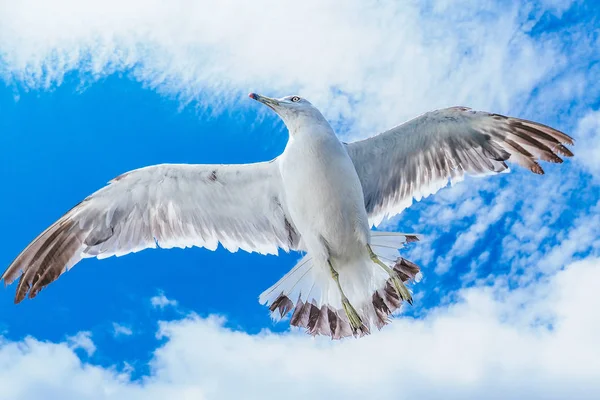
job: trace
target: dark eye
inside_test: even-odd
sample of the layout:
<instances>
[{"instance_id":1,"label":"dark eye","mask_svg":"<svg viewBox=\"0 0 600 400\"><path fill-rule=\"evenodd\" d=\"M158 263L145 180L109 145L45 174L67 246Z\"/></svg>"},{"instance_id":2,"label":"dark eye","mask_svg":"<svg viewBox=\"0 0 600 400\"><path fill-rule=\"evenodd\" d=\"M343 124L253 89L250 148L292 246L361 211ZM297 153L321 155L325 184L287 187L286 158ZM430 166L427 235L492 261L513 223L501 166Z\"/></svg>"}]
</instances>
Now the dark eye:
<instances>
[{"instance_id":1,"label":"dark eye","mask_svg":"<svg viewBox=\"0 0 600 400\"><path fill-rule=\"evenodd\" d=\"M297 102L301 100L300 97L296 96L295 96L291 98L292 103L293 102Z\"/></svg>"}]
</instances>

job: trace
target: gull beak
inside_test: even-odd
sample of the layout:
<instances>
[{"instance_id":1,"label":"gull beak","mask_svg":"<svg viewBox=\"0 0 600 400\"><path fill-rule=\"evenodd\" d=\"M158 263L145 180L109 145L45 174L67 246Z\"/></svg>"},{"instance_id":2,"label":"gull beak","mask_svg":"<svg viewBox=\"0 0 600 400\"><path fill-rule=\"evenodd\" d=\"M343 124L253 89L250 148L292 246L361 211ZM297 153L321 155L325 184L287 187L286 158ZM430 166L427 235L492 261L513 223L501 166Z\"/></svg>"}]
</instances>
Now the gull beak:
<instances>
[{"instance_id":1,"label":"gull beak","mask_svg":"<svg viewBox=\"0 0 600 400\"><path fill-rule=\"evenodd\" d=\"M249 96L250 98L255 100L266 105L272 109L274 110L274 107L278 106L281 103L276 99L275 99L264 96L259 95L255 93L250 93Z\"/></svg>"}]
</instances>

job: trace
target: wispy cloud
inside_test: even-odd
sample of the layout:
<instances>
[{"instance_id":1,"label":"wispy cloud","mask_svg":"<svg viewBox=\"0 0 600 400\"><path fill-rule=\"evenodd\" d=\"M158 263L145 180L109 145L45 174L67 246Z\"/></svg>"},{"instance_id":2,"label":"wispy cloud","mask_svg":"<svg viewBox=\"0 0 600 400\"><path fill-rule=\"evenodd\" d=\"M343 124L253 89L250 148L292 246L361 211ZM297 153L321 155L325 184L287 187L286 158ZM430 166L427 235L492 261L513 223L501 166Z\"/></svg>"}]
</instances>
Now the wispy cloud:
<instances>
[{"instance_id":1,"label":"wispy cloud","mask_svg":"<svg viewBox=\"0 0 600 400\"><path fill-rule=\"evenodd\" d=\"M437 258L435 272L441 274L448 272L452 265L452 261L458 257L463 257L470 252L477 243L484 238L486 233L491 225L495 224L507 211L510 207L510 202L514 200L515 195L511 189L499 192L489 207L480 207L476 212L472 212L467 214L473 216L473 222L467 229L459 234L449 250L442 256ZM472 199L471 204L476 203Z\"/></svg>"},{"instance_id":2,"label":"wispy cloud","mask_svg":"<svg viewBox=\"0 0 600 400\"><path fill-rule=\"evenodd\" d=\"M576 131L576 134L579 141L578 144L580 148L578 160L583 164L588 171L594 175L596 179L600 179L600 111L589 111L578 123Z\"/></svg>"},{"instance_id":3,"label":"wispy cloud","mask_svg":"<svg viewBox=\"0 0 600 400\"><path fill-rule=\"evenodd\" d=\"M91 332L85 331L87 332L80 332L73 336L67 337L67 343L70 349L82 349L86 352L88 356L92 356L96 352L96 347L91 338L92 336Z\"/></svg>"},{"instance_id":4,"label":"wispy cloud","mask_svg":"<svg viewBox=\"0 0 600 400\"><path fill-rule=\"evenodd\" d=\"M59 0L49 3L32 0L3 1L0 17L0 74L8 81L25 88L50 88L61 83L67 73L79 74L87 82L121 70L154 89L180 98L184 102L195 101L202 105L217 108L248 90L266 91L270 94L302 93L327 112L330 119L353 120L352 131L362 136L371 134L431 108L460 104L503 112L520 109L527 104L533 89L548 82L560 81L561 92L544 98L547 111L556 104L548 101L583 96L576 89L581 76L576 74L561 74L567 69L576 70L594 50L594 33L586 26L565 26L563 30L577 40L577 50L566 49L563 32L549 31L537 36L530 30L542 17L551 18L567 9L569 2L541 1L528 6L454 0L423 2L380 2L355 0L346 2L311 0L301 2L268 0L212 2L204 1L89 1Z\"/></svg>"},{"instance_id":5,"label":"wispy cloud","mask_svg":"<svg viewBox=\"0 0 600 400\"><path fill-rule=\"evenodd\" d=\"M151 305L155 308L166 309L164 308L171 307L176 307L178 303L174 300L167 298L164 293L160 292L155 296L154 296L150 299Z\"/></svg>"},{"instance_id":6,"label":"wispy cloud","mask_svg":"<svg viewBox=\"0 0 600 400\"><path fill-rule=\"evenodd\" d=\"M130 336L134 333L133 332L131 328L117 323L113 323L113 334L115 337L122 336Z\"/></svg>"}]
</instances>

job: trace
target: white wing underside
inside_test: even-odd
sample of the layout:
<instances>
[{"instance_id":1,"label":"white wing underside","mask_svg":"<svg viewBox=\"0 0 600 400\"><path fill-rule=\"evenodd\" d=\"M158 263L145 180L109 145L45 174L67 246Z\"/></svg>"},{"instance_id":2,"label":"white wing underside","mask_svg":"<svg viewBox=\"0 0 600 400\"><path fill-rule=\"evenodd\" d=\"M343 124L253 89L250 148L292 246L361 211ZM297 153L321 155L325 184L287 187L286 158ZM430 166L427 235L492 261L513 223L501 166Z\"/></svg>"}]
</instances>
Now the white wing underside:
<instances>
[{"instance_id":1,"label":"white wing underside","mask_svg":"<svg viewBox=\"0 0 600 400\"><path fill-rule=\"evenodd\" d=\"M107 258L114 255L118 256L158 246L164 248L197 246L215 250L220 242L223 247L233 252L239 249L264 254L277 254L279 247L286 251L297 247L300 238L287 213L282 197L282 184L276 159L271 162L236 165L157 165L132 171L120 176L76 206L39 236L20 254L3 275L6 283L10 283L22 274L15 300L19 301L28 293L32 298L45 286L85 257Z\"/></svg>"},{"instance_id":2,"label":"white wing underside","mask_svg":"<svg viewBox=\"0 0 600 400\"><path fill-rule=\"evenodd\" d=\"M465 175L480 176L508 172L506 161L514 162L540 175L544 172L536 160L543 160L558 163L563 161L557 154L569 157L573 154L562 144L573 144L573 140L567 135L547 126L530 121L485 112L473 111L464 107L454 107L427 113L381 134L368 139L348 144L347 149L359 176L363 189L369 222L376 226L385 219L401 212L412 204L413 200L419 201L448 185L462 181Z\"/></svg>"}]
</instances>

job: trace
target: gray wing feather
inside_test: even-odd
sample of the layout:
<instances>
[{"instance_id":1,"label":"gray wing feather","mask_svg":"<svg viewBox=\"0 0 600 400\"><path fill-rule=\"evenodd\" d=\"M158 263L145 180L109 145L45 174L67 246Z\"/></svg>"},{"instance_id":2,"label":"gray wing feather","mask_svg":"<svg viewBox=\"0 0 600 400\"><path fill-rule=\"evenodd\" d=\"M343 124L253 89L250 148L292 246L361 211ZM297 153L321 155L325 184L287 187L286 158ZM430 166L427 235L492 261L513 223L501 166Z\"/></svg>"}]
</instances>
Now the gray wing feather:
<instances>
[{"instance_id":1,"label":"gray wing feather","mask_svg":"<svg viewBox=\"0 0 600 400\"><path fill-rule=\"evenodd\" d=\"M573 139L567 135L547 126L530 121L485 112L473 111L464 107L454 107L427 113L395 128L368 139L348 144L347 149L361 181L370 222L376 226L385 218L397 214L412 204L413 199L418 200L436 192L451 182L461 181L465 175L487 175L508 171L506 161L514 162L538 174L544 173L537 160L559 163L563 161L558 154L569 157L573 155L563 144L573 144Z\"/></svg>"},{"instance_id":2,"label":"gray wing feather","mask_svg":"<svg viewBox=\"0 0 600 400\"><path fill-rule=\"evenodd\" d=\"M163 248L199 246L215 250L219 243L232 252L239 249L267 254L276 254L279 247L287 251L298 246L299 236L284 207L285 202L281 200L282 184L276 160L272 162L237 165L157 165L128 172L114 179L105 187L85 199L42 233L18 256L1 277L8 285L21 275L14 302L19 302L29 293L30 298L83 258L118 256L158 246Z\"/></svg>"}]
</instances>

